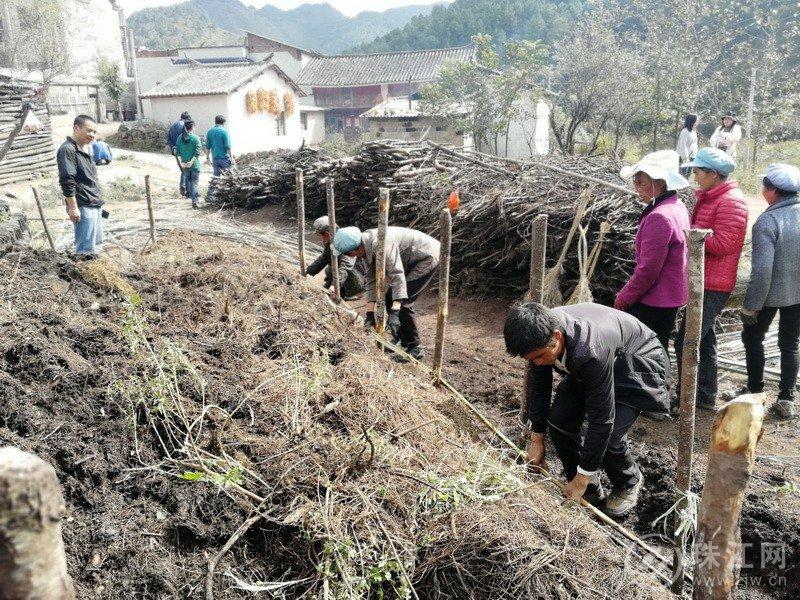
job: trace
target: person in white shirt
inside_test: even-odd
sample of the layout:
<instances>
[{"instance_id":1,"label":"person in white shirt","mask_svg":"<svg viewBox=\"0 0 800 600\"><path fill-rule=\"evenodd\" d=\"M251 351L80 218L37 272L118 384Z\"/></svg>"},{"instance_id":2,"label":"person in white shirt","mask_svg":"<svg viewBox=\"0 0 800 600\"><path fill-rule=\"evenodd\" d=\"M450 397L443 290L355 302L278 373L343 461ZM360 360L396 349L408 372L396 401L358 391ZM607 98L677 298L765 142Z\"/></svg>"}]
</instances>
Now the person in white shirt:
<instances>
[{"instance_id":1,"label":"person in white shirt","mask_svg":"<svg viewBox=\"0 0 800 600\"><path fill-rule=\"evenodd\" d=\"M710 146L724 151L732 157L736 157L736 150L738 143L742 137L742 130L737 118L732 113L727 113L722 118L722 125L715 130L710 139Z\"/></svg>"},{"instance_id":2,"label":"person in white shirt","mask_svg":"<svg viewBox=\"0 0 800 600\"><path fill-rule=\"evenodd\" d=\"M685 116L684 127L680 133L677 144L676 151L680 158L681 165L692 161L698 153L698 141L696 129L698 122L698 116L695 114L689 114ZM691 167L686 167L680 166L680 174L687 178L691 172Z\"/></svg>"}]
</instances>

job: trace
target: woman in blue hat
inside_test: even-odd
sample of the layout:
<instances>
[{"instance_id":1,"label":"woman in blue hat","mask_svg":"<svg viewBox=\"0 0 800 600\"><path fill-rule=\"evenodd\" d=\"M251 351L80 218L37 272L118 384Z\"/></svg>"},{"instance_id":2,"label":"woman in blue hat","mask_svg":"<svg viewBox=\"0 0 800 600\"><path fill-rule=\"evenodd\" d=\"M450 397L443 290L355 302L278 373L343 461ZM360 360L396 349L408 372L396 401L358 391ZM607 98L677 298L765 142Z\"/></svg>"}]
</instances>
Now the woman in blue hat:
<instances>
[{"instance_id":1,"label":"woman in blue hat","mask_svg":"<svg viewBox=\"0 0 800 600\"><path fill-rule=\"evenodd\" d=\"M771 164L762 180L762 195L769 206L759 217L753 227L752 271L741 314L744 325L742 338L746 353L748 385L741 393L758 393L764 391L764 369L765 359L763 341L776 313L780 312L778 342L781 355L779 393L776 401L769 410L779 419L794 419L798 414L795 401L797 380L800 363L798 348L800 341L800 222L800 169L789 164Z\"/></svg>"}]
</instances>

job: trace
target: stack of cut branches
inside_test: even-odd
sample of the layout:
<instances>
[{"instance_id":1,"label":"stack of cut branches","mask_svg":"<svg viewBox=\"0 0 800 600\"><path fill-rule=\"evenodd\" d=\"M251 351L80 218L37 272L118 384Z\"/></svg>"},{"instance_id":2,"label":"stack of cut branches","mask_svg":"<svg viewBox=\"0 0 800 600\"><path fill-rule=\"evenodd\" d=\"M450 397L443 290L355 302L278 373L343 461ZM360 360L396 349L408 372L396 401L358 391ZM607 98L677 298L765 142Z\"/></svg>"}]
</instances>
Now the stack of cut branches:
<instances>
[{"instance_id":1,"label":"stack of cut branches","mask_svg":"<svg viewBox=\"0 0 800 600\"><path fill-rule=\"evenodd\" d=\"M453 222L453 246L451 279L457 292L470 295L523 295L528 283L530 221L539 213L549 214L547 255L549 268L567 245L560 281L563 297L569 297L580 280L576 239L567 243L581 193L590 189L592 198L580 223L585 230L589 247L597 244L602 221L612 224L598 255L591 288L596 300L608 303L629 278L633 267L635 234L641 205L621 184L617 166L605 159L550 156L523 163L472 152L457 151L430 143L377 141L365 144L357 156L336 160L304 150L299 153L267 156L251 163L219 181L216 196L223 204L253 208L270 203L294 204L294 167L304 168L306 208L309 218L325 213L324 177L334 177L339 224L371 228L377 225L377 199L379 187L392 189L391 225L413 227L434 235L438 234L439 212L454 188L460 191L461 207Z\"/></svg>"}]
</instances>

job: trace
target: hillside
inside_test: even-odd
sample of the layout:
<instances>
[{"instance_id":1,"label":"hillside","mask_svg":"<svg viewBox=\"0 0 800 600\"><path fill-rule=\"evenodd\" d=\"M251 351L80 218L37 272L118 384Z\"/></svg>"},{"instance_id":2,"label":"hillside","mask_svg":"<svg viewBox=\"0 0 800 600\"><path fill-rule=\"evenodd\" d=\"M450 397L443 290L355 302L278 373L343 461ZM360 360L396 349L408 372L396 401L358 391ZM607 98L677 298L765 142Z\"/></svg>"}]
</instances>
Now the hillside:
<instances>
[{"instance_id":1,"label":"hillside","mask_svg":"<svg viewBox=\"0 0 800 600\"><path fill-rule=\"evenodd\" d=\"M434 7L430 14L415 16L409 23L374 40L354 48L355 52L373 52L413 50L468 44L472 35L481 33L490 34L499 47L508 39L540 39L546 42L553 42L563 37L588 4L587 0L457 0L450 5Z\"/></svg>"},{"instance_id":2,"label":"hillside","mask_svg":"<svg viewBox=\"0 0 800 600\"><path fill-rule=\"evenodd\" d=\"M240 42L243 30L247 30L302 47L329 53L336 53L370 41L408 23L412 18L430 14L434 5L412 5L381 12L364 12L352 18L347 17L328 4L305 4L295 9L286 11L269 5L259 9L246 5L239 0L191 0L181 4L140 10L132 14L129 21L139 43L150 49L164 49L182 46L197 46Z\"/></svg>"}]
</instances>

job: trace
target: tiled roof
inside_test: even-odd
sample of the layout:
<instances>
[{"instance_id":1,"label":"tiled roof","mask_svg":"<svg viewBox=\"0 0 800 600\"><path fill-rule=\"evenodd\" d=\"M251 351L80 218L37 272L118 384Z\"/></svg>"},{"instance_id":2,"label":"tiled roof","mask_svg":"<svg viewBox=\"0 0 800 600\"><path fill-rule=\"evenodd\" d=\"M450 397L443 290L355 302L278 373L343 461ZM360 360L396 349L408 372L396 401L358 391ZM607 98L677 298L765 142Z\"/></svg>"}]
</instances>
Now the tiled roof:
<instances>
[{"instance_id":1,"label":"tiled roof","mask_svg":"<svg viewBox=\"0 0 800 600\"><path fill-rule=\"evenodd\" d=\"M301 85L323 87L341 87L382 84L431 81L435 79L444 63L451 61L467 62L475 60L475 46L418 51L375 54L331 56L314 58L304 67L298 76L297 83Z\"/></svg>"},{"instance_id":2,"label":"tiled roof","mask_svg":"<svg viewBox=\"0 0 800 600\"><path fill-rule=\"evenodd\" d=\"M269 69L273 69L281 75L291 86L300 91L296 84L280 69L276 65L269 63L260 63L247 65L191 67L185 69L140 96L144 98L151 98L185 96L216 95L228 95L254 79Z\"/></svg>"},{"instance_id":3,"label":"tiled roof","mask_svg":"<svg viewBox=\"0 0 800 600\"><path fill-rule=\"evenodd\" d=\"M181 58L173 59L171 62L176 65L187 65L193 62L205 65L219 65L246 64L254 62L250 59L245 57L223 57L221 58Z\"/></svg>"}]
</instances>

